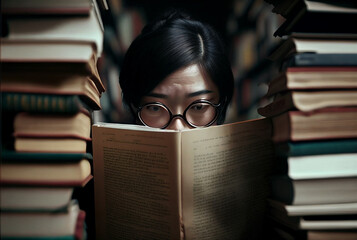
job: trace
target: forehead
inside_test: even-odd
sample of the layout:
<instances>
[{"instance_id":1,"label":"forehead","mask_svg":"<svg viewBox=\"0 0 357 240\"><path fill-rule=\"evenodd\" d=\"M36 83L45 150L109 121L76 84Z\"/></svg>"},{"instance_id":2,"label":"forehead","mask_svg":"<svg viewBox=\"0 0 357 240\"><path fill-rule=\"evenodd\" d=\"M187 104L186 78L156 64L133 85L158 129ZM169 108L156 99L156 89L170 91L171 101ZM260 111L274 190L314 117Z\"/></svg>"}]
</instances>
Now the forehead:
<instances>
[{"instance_id":1,"label":"forehead","mask_svg":"<svg viewBox=\"0 0 357 240\"><path fill-rule=\"evenodd\" d=\"M196 65L192 65L181 69L173 73L167 77L157 86L153 89L152 93L157 93L169 95L171 96L184 95L192 92L204 90L210 90L214 92L218 91L217 88L211 79L202 74L200 68Z\"/></svg>"}]
</instances>

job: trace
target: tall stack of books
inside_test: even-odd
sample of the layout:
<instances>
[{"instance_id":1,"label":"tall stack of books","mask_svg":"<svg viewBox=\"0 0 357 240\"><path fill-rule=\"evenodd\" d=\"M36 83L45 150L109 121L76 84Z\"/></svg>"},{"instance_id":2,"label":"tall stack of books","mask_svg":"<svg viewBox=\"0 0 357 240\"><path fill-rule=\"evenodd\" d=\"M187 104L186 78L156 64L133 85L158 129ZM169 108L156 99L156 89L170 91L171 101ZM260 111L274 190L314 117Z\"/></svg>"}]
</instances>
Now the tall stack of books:
<instances>
[{"instance_id":1,"label":"tall stack of books","mask_svg":"<svg viewBox=\"0 0 357 240\"><path fill-rule=\"evenodd\" d=\"M91 166L91 134L92 112L101 108L100 98L105 89L98 72L96 65L102 51L103 29L97 3L91 0L77 1L51 1L5 0L2 2L3 26L7 27L6 31L2 31L1 46L1 104L2 109L1 128L2 143L0 179L1 183L0 198L0 233L1 239L83 239L87 237L85 223L86 212L80 207L81 203L73 197L74 190L85 186L92 179Z\"/></svg>"},{"instance_id":2,"label":"tall stack of books","mask_svg":"<svg viewBox=\"0 0 357 240\"><path fill-rule=\"evenodd\" d=\"M272 99L271 103L257 110L261 115L272 118L273 128L273 139L275 143L277 157L275 174L272 178L272 191L271 198L268 202L270 207L269 214L275 239L357 239L357 30L353 25L357 20L357 6L355 1L307 0L286 1L280 0L265 0L274 6L273 11L287 18L274 34L285 40L270 55L270 59L279 62L281 72L270 81L267 96Z\"/></svg>"}]
</instances>

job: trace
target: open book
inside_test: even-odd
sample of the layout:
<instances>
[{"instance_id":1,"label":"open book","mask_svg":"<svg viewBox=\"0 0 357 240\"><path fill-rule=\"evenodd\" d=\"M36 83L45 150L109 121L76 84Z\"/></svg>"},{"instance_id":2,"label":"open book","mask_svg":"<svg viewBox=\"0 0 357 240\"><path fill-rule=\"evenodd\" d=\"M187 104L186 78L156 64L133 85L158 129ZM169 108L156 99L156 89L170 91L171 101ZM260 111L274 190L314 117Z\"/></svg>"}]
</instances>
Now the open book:
<instances>
[{"instance_id":1,"label":"open book","mask_svg":"<svg viewBox=\"0 0 357 240\"><path fill-rule=\"evenodd\" d=\"M147 127L132 125L101 123L93 125L93 139L96 228L97 239L259 239L262 233L265 202L268 192L268 177L272 166L273 152L271 138L271 124L268 118L204 128L180 131L152 129Z\"/></svg>"}]
</instances>

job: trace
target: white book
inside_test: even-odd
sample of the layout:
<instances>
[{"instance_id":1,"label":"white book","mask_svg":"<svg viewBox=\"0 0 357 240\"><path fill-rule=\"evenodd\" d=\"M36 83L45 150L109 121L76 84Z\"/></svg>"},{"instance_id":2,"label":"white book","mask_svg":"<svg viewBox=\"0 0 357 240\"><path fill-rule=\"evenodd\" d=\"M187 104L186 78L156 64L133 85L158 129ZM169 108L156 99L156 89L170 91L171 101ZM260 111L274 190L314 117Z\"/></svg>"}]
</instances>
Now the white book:
<instances>
[{"instance_id":1,"label":"white book","mask_svg":"<svg viewBox=\"0 0 357 240\"><path fill-rule=\"evenodd\" d=\"M77 202L73 201L68 205L68 211L64 212L0 212L0 219L1 223L0 228L1 231L0 236L3 237L23 237L28 236L35 237L66 236L70 236L75 234L76 228L76 224L78 216L80 210Z\"/></svg>"},{"instance_id":2,"label":"white book","mask_svg":"<svg viewBox=\"0 0 357 240\"><path fill-rule=\"evenodd\" d=\"M297 156L292 156L288 157L288 174L291 178L296 180L301 179L313 179L324 178L347 177L357 177L357 153L343 153L341 154L329 154L319 155Z\"/></svg>"},{"instance_id":3,"label":"white book","mask_svg":"<svg viewBox=\"0 0 357 240\"><path fill-rule=\"evenodd\" d=\"M86 42L93 43L98 57L101 55L103 48L104 29L99 12L98 7L94 4L88 16L75 16L65 17L61 16L45 17L20 18L16 17L9 17L8 20L9 35L5 38L10 40L40 42L58 41L61 42Z\"/></svg>"},{"instance_id":4,"label":"white book","mask_svg":"<svg viewBox=\"0 0 357 240\"><path fill-rule=\"evenodd\" d=\"M38 187L2 187L0 190L0 207L2 210L33 211L45 211L54 210L58 209L63 208L68 204L71 198L74 189L70 187L66 188L60 188Z\"/></svg>"}]
</instances>

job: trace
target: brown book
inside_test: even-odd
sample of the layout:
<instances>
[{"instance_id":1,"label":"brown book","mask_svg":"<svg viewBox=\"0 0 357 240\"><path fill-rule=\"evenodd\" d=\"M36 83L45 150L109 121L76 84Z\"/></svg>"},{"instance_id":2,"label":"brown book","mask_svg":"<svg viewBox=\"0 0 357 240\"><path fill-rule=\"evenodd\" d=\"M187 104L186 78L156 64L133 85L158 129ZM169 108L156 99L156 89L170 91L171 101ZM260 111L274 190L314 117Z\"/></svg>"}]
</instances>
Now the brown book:
<instances>
[{"instance_id":1,"label":"brown book","mask_svg":"<svg viewBox=\"0 0 357 240\"><path fill-rule=\"evenodd\" d=\"M39 43L47 43L59 41L60 42L68 42L89 43L94 46L94 50L97 56L100 57L102 52L104 31L103 25L97 5L96 1L92 1L88 15L76 16L64 16L57 17L45 15L41 16L21 17L9 15L7 17L7 23L10 30L8 35L3 40L21 41L25 42L27 41Z\"/></svg>"},{"instance_id":2,"label":"brown book","mask_svg":"<svg viewBox=\"0 0 357 240\"><path fill-rule=\"evenodd\" d=\"M96 110L101 108L100 99L101 93L95 83L94 79L84 75L67 73L65 72L53 74L49 72L44 72L40 74L34 73L19 72L17 73L7 73L2 73L1 91L4 92L27 93L54 94L52 95L79 95L91 108Z\"/></svg>"},{"instance_id":3,"label":"brown book","mask_svg":"<svg viewBox=\"0 0 357 240\"><path fill-rule=\"evenodd\" d=\"M2 13L8 15L69 15L88 15L92 7L93 0L79 0L75 1L71 0L64 0L58 1L54 0L50 1L36 0L2 0Z\"/></svg>"},{"instance_id":4,"label":"brown book","mask_svg":"<svg viewBox=\"0 0 357 240\"><path fill-rule=\"evenodd\" d=\"M23 59L23 58L11 60L1 59L2 69L2 75L5 76L23 78L24 74L32 76L50 75L53 76L64 72L70 75L78 75L87 76L91 78L95 84L100 93L104 92L105 88L100 77L98 72L97 65L96 55L93 53L89 58L77 59L73 61L69 59L65 60L57 59L59 60L48 61L48 59L33 59L34 61L31 60L31 58L27 59Z\"/></svg>"},{"instance_id":5,"label":"brown book","mask_svg":"<svg viewBox=\"0 0 357 240\"><path fill-rule=\"evenodd\" d=\"M272 118L273 124L273 139L275 142L294 141L300 141L324 139L332 139L357 138L357 108L329 108L327 109L323 109L312 112L306 113L299 111L289 111Z\"/></svg>"},{"instance_id":6,"label":"brown book","mask_svg":"<svg viewBox=\"0 0 357 240\"><path fill-rule=\"evenodd\" d=\"M270 117L278 115L287 111L295 109L304 112L309 112L314 111L319 109L335 107L352 107L357 106L357 89L355 90L348 90L314 91L290 91L280 94L276 94L273 101L269 104L265 106L258 109L259 114L266 117Z\"/></svg>"},{"instance_id":7,"label":"brown book","mask_svg":"<svg viewBox=\"0 0 357 240\"><path fill-rule=\"evenodd\" d=\"M289 205L305 205L330 204L353 203L357 203L357 177L322 178L314 179L294 179L286 175L277 175L271 177L272 187L271 198ZM288 216L287 212L281 211L284 215ZM345 215L344 213L339 215Z\"/></svg>"},{"instance_id":8,"label":"brown book","mask_svg":"<svg viewBox=\"0 0 357 240\"><path fill-rule=\"evenodd\" d=\"M303 90L312 89L317 90L328 89L332 90L333 89L357 89L357 67L289 67L289 68L271 81L269 84L268 89L267 96L271 96L277 93L282 92L288 90Z\"/></svg>"},{"instance_id":9,"label":"brown book","mask_svg":"<svg viewBox=\"0 0 357 240\"><path fill-rule=\"evenodd\" d=\"M74 163L46 163L48 164L40 163L2 163L0 171L1 175L0 176L1 184L4 185L49 186L83 186L92 178L91 173L91 167L89 162L86 158Z\"/></svg>"},{"instance_id":10,"label":"brown book","mask_svg":"<svg viewBox=\"0 0 357 240\"><path fill-rule=\"evenodd\" d=\"M262 237L265 207L268 190L268 179L273 159L273 152L271 138L271 126L269 118L181 131L155 129L134 125L97 123L93 128L93 157L95 181L95 191L96 231L98 239L204 239L258 239Z\"/></svg>"},{"instance_id":11,"label":"brown book","mask_svg":"<svg viewBox=\"0 0 357 240\"><path fill-rule=\"evenodd\" d=\"M55 137L64 138L78 138L86 140L90 140L91 122L91 118L88 112L79 112L75 114L70 115L48 114L32 114L23 112L16 115L14 121L14 137L29 137L36 138L34 137L45 138Z\"/></svg>"},{"instance_id":12,"label":"brown book","mask_svg":"<svg viewBox=\"0 0 357 240\"><path fill-rule=\"evenodd\" d=\"M349 230L333 231L317 231L319 230L312 231L312 230L307 232L307 240L342 240L340 239L347 240L353 240L357 239L357 232L356 230L352 230L348 231Z\"/></svg>"}]
</instances>

